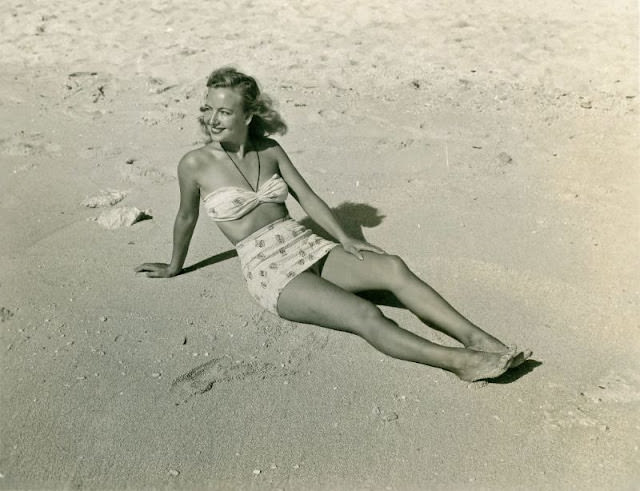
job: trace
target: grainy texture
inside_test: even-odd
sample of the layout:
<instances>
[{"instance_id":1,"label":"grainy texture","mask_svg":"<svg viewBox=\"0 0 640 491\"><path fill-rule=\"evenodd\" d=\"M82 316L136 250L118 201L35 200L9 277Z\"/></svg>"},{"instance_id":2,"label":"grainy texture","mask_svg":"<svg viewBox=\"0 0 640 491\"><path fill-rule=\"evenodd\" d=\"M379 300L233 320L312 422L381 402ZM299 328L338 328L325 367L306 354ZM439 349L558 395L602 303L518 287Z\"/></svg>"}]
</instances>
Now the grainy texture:
<instances>
[{"instance_id":1,"label":"grainy texture","mask_svg":"<svg viewBox=\"0 0 640 491\"><path fill-rule=\"evenodd\" d=\"M0 487L6 489L463 489L627 489L640 481L640 368L638 364L638 183L638 15L636 2L543 2L359 1L119 1L55 2L10 0L0 4L0 364ZM149 280L132 272L139 262L169 260L171 228L178 201L175 163L201 139L195 118L209 71L230 63L256 76L277 101L291 131L280 140L303 174L352 232L400 256L465 314L504 340L533 348L535 361L505 379L473 390L443 371L386 358L354 336L281 321L252 303L229 245L203 213L186 264L206 263L172 280ZM107 209L88 209L82 201L107 189L127 191L119 206L153 210L153 219L108 231L89 219ZM400 308L383 308L403 326L446 343ZM301 210L291 202L292 215L301 219Z\"/></svg>"}]
</instances>

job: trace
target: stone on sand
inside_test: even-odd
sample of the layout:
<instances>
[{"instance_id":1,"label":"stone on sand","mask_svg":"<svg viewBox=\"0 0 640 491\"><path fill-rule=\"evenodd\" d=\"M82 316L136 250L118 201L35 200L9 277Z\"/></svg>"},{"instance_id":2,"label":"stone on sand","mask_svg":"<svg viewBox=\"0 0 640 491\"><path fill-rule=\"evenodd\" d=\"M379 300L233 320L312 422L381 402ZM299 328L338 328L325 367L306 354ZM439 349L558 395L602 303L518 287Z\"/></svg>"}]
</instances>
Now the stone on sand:
<instances>
[{"instance_id":1,"label":"stone on sand","mask_svg":"<svg viewBox=\"0 0 640 491\"><path fill-rule=\"evenodd\" d=\"M87 198L81 202L82 205L90 208L105 207L112 206L120 202L127 196L127 192L108 189L109 190L101 190L97 195Z\"/></svg>"},{"instance_id":2,"label":"stone on sand","mask_svg":"<svg viewBox=\"0 0 640 491\"><path fill-rule=\"evenodd\" d=\"M115 229L126 226L131 226L139 221L146 219L151 218L150 210L141 210L135 207L117 207L103 212L96 220L101 226L107 229Z\"/></svg>"}]
</instances>

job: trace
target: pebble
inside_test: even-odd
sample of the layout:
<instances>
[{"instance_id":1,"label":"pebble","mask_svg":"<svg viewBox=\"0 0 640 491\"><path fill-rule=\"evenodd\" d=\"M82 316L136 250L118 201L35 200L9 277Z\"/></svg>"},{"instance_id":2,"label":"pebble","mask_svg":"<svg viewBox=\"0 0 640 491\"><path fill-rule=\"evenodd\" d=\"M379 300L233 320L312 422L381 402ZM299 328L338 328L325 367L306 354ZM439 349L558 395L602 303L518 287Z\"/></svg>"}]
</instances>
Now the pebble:
<instances>
[{"instance_id":1,"label":"pebble","mask_svg":"<svg viewBox=\"0 0 640 491\"><path fill-rule=\"evenodd\" d=\"M127 195L127 193L123 191L109 190L101 190L99 194L95 196L85 199L81 204L86 207L92 208L105 207L113 206L123 200Z\"/></svg>"},{"instance_id":2,"label":"pebble","mask_svg":"<svg viewBox=\"0 0 640 491\"><path fill-rule=\"evenodd\" d=\"M505 152L502 152L498 154L497 158L500 163L504 165L512 163L513 159L510 155Z\"/></svg>"},{"instance_id":3,"label":"pebble","mask_svg":"<svg viewBox=\"0 0 640 491\"><path fill-rule=\"evenodd\" d=\"M98 217L94 219L98 224L107 229L111 230L126 226L131 226L140 221L151 218L150 210L141 210L135 207L117 207L104 212Z\"/></svg>"},{"instance_id":4,"label":"pebble","mask_svg":"<svg viewBox=\"0 0 640 491\"><path fill-rule=\"evenodd\" d=\"M107 317L106 316L102 316L101 318L100 316L100 320L101 322L105 322L107 321Z\"/></svg>"},{"instance_id":5,"label":"pebble","mask_svg":"<svg viewBox=\"0 0 640 491\"><path fill-rule=\"evenodd\" d=\"M382 416L383 421L388 422L394 421L398 419L398 415L394 412L391 412Z\"/></svg>"},{"instance_id":6,"label":"pebble","mask_svg":"<svg viewBox=\"0 0 640 491\"><path fill-rule=\"evenodd\" d=\"M261 474L261 470L259 469L254 469L253 472L254 475L258 475Z\"/></svg>"},{"instance_id":7,"label":"pebble","mask_svg":"<svg viewBox=\"0 0 640 491\"><path fill-rule=\"evenodd\" d=\"M168 474L174 477L177 477L180 473L179 471L174 469L170 469L168 472Z\"/></svg>"},{"instance_id":8,"label":"pebble","mask_svg":"<svg viewBox=\"0 0 640 491\"><path fill-rule=\"evenodd\" d=\"M161 373L157 372L155 372L150 375L154 378L158 378L161 377Z\"/></svg>"}]
</instances>

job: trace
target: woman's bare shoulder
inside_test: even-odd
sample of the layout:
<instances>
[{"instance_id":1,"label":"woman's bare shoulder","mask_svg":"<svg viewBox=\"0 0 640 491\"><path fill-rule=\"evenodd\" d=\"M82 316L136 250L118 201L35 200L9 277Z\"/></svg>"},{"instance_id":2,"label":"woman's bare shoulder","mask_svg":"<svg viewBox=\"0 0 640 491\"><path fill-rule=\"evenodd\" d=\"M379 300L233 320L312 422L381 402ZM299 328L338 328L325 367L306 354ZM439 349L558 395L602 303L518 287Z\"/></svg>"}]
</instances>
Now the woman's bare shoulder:
<instances>
[{"instance_id":1,"label":"woman's bare shoulder","mask_svg":"<svg viewBox=\"0 0 640 491\"><path fill-rule=\"evenodd\" d=\"M217 160L215 153L211 151L205 146L188 151L180 160L178 166L179 170L192 171L197 171L204 165L210 165Z\"/></svg>"},{"instance_id":2,"label":"woman's bare shoulder","mask_svg":"<svg viewBox=\"0 0 640 491\"><path fill-rule=\"evenodd\" d=\"M278 161L281 159L284 154L284 150L277 140L270 138L266 137L262 138L258 144L260 151Z\"/></svg>"},{"instance_id":3,"label":"woman's bare shoulder","mask_svg":"<svg viewBox=\"0 0 640 491\"><path fill-rule=\"evenodd\" d=\"M267 137L263 137L253 142L260 151L272 151L276 150L280 148L280 144L274 139Z\"/></svg>"}]
</instances>

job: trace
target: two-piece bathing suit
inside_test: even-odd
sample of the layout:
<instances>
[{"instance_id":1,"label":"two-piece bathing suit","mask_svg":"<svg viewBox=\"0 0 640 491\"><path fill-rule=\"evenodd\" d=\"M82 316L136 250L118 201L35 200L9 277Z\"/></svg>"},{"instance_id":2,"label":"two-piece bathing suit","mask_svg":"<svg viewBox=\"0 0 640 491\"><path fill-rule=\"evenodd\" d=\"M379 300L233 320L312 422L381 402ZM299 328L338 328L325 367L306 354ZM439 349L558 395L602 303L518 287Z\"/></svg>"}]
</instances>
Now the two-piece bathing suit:
<instances>
[{"instance_id":1,"label":"two-piece bathing suit","mask_svg":"<svg viewBox=\"0 0 640 491\"><path fill-rule=\"evenodd\" d=\"M328 254L338 244L320 237L288 216L277 220L254 232L235 245L240 261L243 275L251 295L260 305L278 316L277 303L279 295L290 281L301 273L307 270ZM207 214L215 221L227 221L239 219L263 203L284 203L288 195L288 185L277 173L254 190L240 187L228 186L216 189L201 199ZM251 187L251 185L238 167L240 173ZM259 171L260 164L258 155Z\"/></svg>"}]
</instances>

